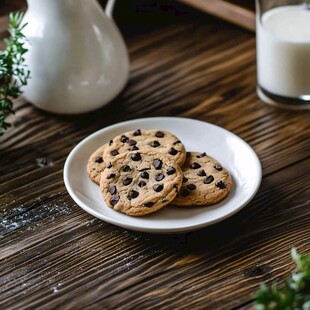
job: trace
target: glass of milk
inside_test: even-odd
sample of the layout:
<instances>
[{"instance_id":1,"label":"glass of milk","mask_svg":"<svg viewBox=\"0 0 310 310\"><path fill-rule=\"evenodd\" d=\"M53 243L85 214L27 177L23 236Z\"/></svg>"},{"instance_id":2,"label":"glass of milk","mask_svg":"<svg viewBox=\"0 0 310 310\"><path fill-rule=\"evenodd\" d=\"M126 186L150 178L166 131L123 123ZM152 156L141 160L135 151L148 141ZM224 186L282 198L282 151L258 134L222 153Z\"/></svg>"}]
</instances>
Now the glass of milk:
<instances>
[{"instance_id":1,"label":"glass of milk","mask_svg":"<svg viewBox=\"0 0 310 310\"><path fill-rule=\"evenodd\" d=\"M296 109L310 109L310 1L286 0L256 0L257 10L257 72L258 84L257 89L258 95L264 102L287 108Z\"/></svg>"}]
</instances>

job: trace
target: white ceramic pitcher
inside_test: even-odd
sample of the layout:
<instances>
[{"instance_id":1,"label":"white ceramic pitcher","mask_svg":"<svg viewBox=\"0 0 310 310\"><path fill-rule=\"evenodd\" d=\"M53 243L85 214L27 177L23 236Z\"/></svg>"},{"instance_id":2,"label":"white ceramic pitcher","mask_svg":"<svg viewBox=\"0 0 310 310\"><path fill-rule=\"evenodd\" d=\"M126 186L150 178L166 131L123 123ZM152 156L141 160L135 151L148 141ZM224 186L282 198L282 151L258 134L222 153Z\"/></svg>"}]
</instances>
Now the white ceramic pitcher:
<instances>
[{"instance_id":1,"label":"white ceramic pitcher","mask_svg":"<svg viewBox=\"0 0 310 310\"><path fill-rule=\"evenodd\" d=\"M24 33L28 40L27 46L29 50L25 57L31 73L31 78L28 83L23 89L25 98L39 108L53 113L70 114L77 114L91 111L103 106L115 97L123 88L128 80L129 68L128 52L120 33L111 16L115 0L108 0L105 14L96 0L28 0L28 10L23 20L29 24L24 28Z\"/></svg>"}]
</instances>

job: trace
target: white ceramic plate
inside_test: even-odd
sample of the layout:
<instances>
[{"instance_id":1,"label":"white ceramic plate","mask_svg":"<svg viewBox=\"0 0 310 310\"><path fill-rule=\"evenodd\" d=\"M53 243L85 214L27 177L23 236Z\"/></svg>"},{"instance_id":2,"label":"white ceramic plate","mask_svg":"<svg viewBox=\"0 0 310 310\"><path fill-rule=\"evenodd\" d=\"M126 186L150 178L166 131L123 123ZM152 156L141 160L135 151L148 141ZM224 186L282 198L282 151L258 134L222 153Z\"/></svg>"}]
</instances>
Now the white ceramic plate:
<instances>
[{"instance_id":1,"label":"white ceramic plate","mask_svg":"<svg viewBox=\"0 0 310 310\"><path fill-rule=\"evenodd\" d=\"M69 193L76 203L87 212L96 217L110 223L126 228L138 231L157 233L177 233L195 230L223 220L234 214L245 206L255 195L260 185L262 174L260 161L251 147L236 135L220 127L201 121L183 118L164 117L148 118L127 121L113 125L98 131L88 137L81 142L72 150L67 159L64 168L64 182ZM211 207L180 208L172 207L166 207L152 214L142 217L131 217L113 210L106 206L102 199L99 187L88 178L86 171L86 167L89 156L100 146L116 136L124 132L139 129L158 129L170 131L180 138L188 151L194 151L205 152L218 160L231 173L233 180L233 187L228 197L221 202Z\"/></svg>"}]
</instances>

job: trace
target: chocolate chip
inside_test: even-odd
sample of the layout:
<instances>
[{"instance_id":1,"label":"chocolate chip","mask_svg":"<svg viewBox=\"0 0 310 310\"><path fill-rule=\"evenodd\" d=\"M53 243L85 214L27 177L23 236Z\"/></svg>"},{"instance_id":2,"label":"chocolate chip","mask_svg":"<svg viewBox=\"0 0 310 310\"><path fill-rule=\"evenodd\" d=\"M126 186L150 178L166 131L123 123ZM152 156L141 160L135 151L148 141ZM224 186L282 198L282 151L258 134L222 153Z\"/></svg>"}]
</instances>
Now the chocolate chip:
<instances>
[{"instance_id":1,"label":"chocolate chip","mask_svg":"<svg viewBox=\"0 0 310 310\"><path fill-rule=\"evenodd\" d=\"M148 202L143 204L145 205L143 206L148 207L152 207L154 204L154 202Z\"/></svg>"},{"instance_id":2,"label":"chocolate chip","mask_svg":"<svg viewBox=\"0 0 310 310\"><path fill-rule=\"evenodd\" d=\"M170 155L175 155L179 152L174 148L172 147L168 152Z\"/></svg>"},{"instance_id":3,"label":"chocolate chip","mask_svg":"<svg viewBox=\"0 0 310 310\"><path fill-rule=\"evenodd\" d=\"M139 192L138 192L134 190L133 189L130 193L130 198L133 199L139 196Z\"/></svg>"},{"instance_id":4,"label":"chocolate chip","mask_svg":"<svg viewBox=\"0 0 310 310\"><path fill-rule=\"evenodd\" d=\"M130 166L126 165L125 165L122 170L124 172L130 172L131 170Z\"/></svg>"},{"instance_id":5,"label":"chocolate chip","mask_svg":"<svg viewBox=\"0 0 310 310\"><path fill-rule=\"evenodd\" d=\"M135 151L140 149L138 147L134 145L135 146L132 146L129 150L131 151Z\"/></svg>"},{"instance_id":6,"label":"chocolate chip","mask_svg":"<svg viewBox=\"0 0 310 310\"><path fill-rule=\"evenodd\" d=\"M141 156L140 153L134 153L130 155L130 157L133 161L137 161L141 160Z\"/></svg>"},{"instance_id":7,"label":"chocolate chip","mask_svg":"<svg viewBox=\"0 0 310 310\"><path fill-rule=\"evenodd\" d=\"M209 184L213 182L214 181L214 177L211 175L210 175L206 178L205 178L203 182L206 184Z\"/></svg>"},{"instance_id":8,"label":"chocolate chip","mask_svg":"<svg viewBox=\"0 0 310 310\"><path fill-rule=\"evenodd\" d=\"M107 179L115 178L116 175L113 173L111 175L110 173L107 177Z\"/></svg>"},{"instance_id":9,"label":"chocolate chip","mask_svg":"<svg viewBox=\"0 0 310 310\"><path fill-rule=\"evenodd\" d=\"M195 157L199 158L202 158L206 156L206 153L204 152L199 155Z\"/></svg>"},{"instance_id":10,"label":"chocolate chip","mask_svg":"<svg viewBox=\"0 0 310 310\"><path fill-rule=\"evenodd\" d=\"M110 161L107 166L108 170L109 169L112 167L112 163Z\"/></svg>"},{"instance_id":11,"label":"chocolate chip","mask_svg":"<svg viewBox=\"0 0 310 310\"><path fill-rule=\"evenodd\" d=\"M172 144L175 145L181 143L180 139L179 141L178 139L177 141Z\"/></svg>"},{"instance_id":12,"label":"chocolate chip","mask_svg":"<svg viewBox=\"0 0 310 310\"><path fill-rule=\"evenodd\" d=\"M123 185L127 186L132 183L132 181L133 179L128 177L123 180Z\"/></svg>"},{"instance_id":13,"label":"chocolate chip","mask_svg":"<svg viewBox=\"0 0 310 310\"><path fill-rule=\"evenodd\" d=\"M109 146L111 146L113 144L113 140L110 140L109 142Z\"/></svg>"},{"instance_id":14,"label":"chocolate chip","mask_svg":"<svg viewBox=\"0 0 310 310\"><path fill-rule=\"evenodd\" d=\"M174 174L176 171L177 170L173 167L169 167L167 170L167 174L170 175Z\"/></svg>"},{"instance_id":15,"label":"chocolate chip","mask_svg":"<svg viewBox=\"0 0 310 310\"><path fill-rule=\"evenodd\" d=\"M196 185L192 184L188 184L190 185L187 185L187 188L192 191L196 189Z\"/></svg>"},{"instance_id":16,"label":"chocolate chip","mask_svg":"<svg viewBox=\"0 0 310 310\"><path fill-rule=\"evenodd\" d=\"M138 182L138 186L141 188L145 186L146 184L147 183L142 180Z\"/></svg>"},{"instance_id":17,"label":"chocolate chip","mask_svg":"<svg viewBox=\"0 0 310 310\"><path fill-rule=\"evenodd\" d=\"M155 180L158 181L160 181L164 179L165 178L164 174L160 173L161 174L157 174L155 177Z\"/></svg>"},{"instance_id":18,"label":"chocolate chip","mask_svg":"<svg viewBox=\"0 0 310 310\"><path fill-rule=\"evenodd\" d=\"M110 201L111 205L114 206L119 202L120 198L119 196L117 196L113 197Z\"/></svg>"},{"instance_id":19,"label":"chocolate chip","mask_svg":"<svg viewBox=\"0 0 310 310\"><path fill-rule=\"evenodd\" d=\"M223 169L221 165L217 164L213 167L218 171L221 171Z\"/></svg>"},{"instance_id":20,"label":"chocolate chip","mask_svg":"<svg viewBox=\"0 0 310 310\"><path fill-rule=\"evenodd\" d=\"M112 185L113 186L110 186L109 190L110 194L114 195L115 193L116 195L117 191L116 186Z\"/></svg>"},{"instance_id":21,"label":"chocolate chip","mask_svg":"<svg viewBox=\"0 0 310 310\"><path fill-rule=\"evenodd\" d=\"M159 131L158 130L155 134L156 137L160 138L164 137L165 134L163 132Z\"/></svg>"},{"instance_id":22,"label":"chocolate chip","mask_svg":"<svg viewBox=\"0 0 310 310\"><path fill-rule=\"evenodd\" d=\"M129 139L127 136L123 135L122 135L120 140L122 143L126 143Z\"/></svg>"},{"instance_id":23,"label":"chocolate chip","mask_svg":"<svg viewBox=\"0 0 310 310\"><path fill-rule=\"evenodd\" d=\"M103 162L103 158L102 157L98 157L95 161L96 163L100 163L99 164Z\"/></svg>"},{"instance_id":24,"label":"chocolate chip","mask_svg":"<svg viewBox=\"0 0 310 310\"><path fill-rule=\"evenodd\" d=\"M182 182L184 183L188 181L188 177L187 179L183 174L183 177Z\"/></svg>"},{"instance_id":25,"label":"chocolate chip","mask_svg":"<svg viewBox=\"0 0 310 310\"><path fill-rule=\"evenodd\" d=\"M120 153L116 150L112 150L110 153L111 156L116 156Z\"/></svg>"},{"instance_id":26,"label":"chocolate chip","mask_svg":"<svg viewBox=\"0 0 310 310\"><path fill-rule=\"evenodd\" d=\"M161 145L160 144L158 141L153 141L152 143L151 141L151 146L155 148Z\"/></svg>"},{"instance_id":27,"label":"chocolate chip","mask_svg":"<svg viewBox=\"0 0 310 310\"><path fill-rule=\"evenodd\" d=\"M155 184L153 187L154 191L159 192L163 190L164 186L161 184Z\"/></svg>"},{"instance_id":28,"label":"chocolate chip","mask_svg":"<svg viewBox=\"0 0 310 310\"><path fill-rule=\"evenodd\" d=\"M129 140L129 142L128 142L130 146L133 146L137 144L137 141L133 140Z\"/></svg>"},{"instance_id":29,"label":"chocolate chip","mask_svg":"<svg viewBox=\"0 0 310 310\"><path fill-rule=\"evenodd\" d=\"M204 170L200 170L197 174L199 176L206 176L206 172Z\"/></svg>"},{"instance_id":30,"label":"chocolate chip","mask_svg":"<svg viewBox=\"0 0 310 310\"><path fill-rule=\"evenodd\" d=\"M141 135L141 131L142 130L138 129L133 133L134 136L138 136Z\"/></svg>"},{"instance_id":31,"label":"chocolate chip","mask_svg":"<svg viewBox=\"0 0 310 310\"><path fill-rule=\"evenodd\" d=\"M144 179L149 179L149 173L145 171L144 170L141 174L141 177Z\"/></svg>"},{"instance_id":32,"label":"chocolate chip","mask_svg":"<svg viewBox=\"0 0 310 310\"><path fill-rule=\"evenodd\" d=\"M199 163L195 162L191 164L190 167L192 169L197 169L201 167L201 165Z\"/></svg>"},{"instance_id":33,"label":"chocolate chip","mask_svg":"<svg viewBox=\"0 0 310 310\"><path fill-rule=\"evenodd\" d=\"M182 189L181 191L181 195L184 197L188 196L190 193L187 189Z\"/></svg>"},{"instance_id":34,"label":"chocolate chip","mask_svg":"<svg viewBox=\"0 0 310 310\"><path fill-rule=\"evenodd\" d=\"M227 188L226 187L226 186L224 182L220 180L221 181L216 182L216 186L221 189Z\"/></svg>"},{"instance_id":35,"label":"chocolate chip","mask_svg":"<svg viewBox=\"0 0 310 310\"><path fill-rule=\"evenodd\" d=\"M158 159L156 159L155 161L154 159L153 165L157 170L162 168L162 161Z\"/></svg>"}]
</instances>

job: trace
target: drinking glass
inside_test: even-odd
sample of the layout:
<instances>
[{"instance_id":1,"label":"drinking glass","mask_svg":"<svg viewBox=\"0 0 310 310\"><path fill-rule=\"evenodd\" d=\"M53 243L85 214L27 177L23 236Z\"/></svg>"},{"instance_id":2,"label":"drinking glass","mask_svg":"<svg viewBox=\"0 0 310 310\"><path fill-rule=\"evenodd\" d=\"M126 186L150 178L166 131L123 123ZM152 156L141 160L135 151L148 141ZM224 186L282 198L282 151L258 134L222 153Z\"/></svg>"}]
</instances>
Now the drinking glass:
<instances>
[{"instance_id":1,"label":"drinking glass","mask_svg":"<svg viewBox=\"0 0 310 310\"><path fill-rule=\"evenodd\" d=\"M257 91L258 95L264 102L282 107L293 109L310 109L310 1L294 0L256 0L257 14L256 12L257 32Z\"/></svg>"}]
</instances>

